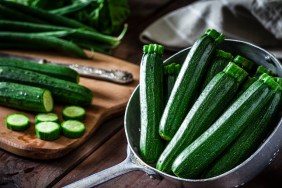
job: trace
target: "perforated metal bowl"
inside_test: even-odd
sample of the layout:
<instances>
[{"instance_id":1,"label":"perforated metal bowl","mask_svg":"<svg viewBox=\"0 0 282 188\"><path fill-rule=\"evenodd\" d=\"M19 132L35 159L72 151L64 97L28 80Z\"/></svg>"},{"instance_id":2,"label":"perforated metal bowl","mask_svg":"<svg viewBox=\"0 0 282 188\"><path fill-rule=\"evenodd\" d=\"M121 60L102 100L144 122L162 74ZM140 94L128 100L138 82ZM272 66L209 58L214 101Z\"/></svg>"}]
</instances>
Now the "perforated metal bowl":
<instances>
[{"instance_id":1,"label":"perforated metal bowl","mask_svg":"<svg viewBox=\"0 0 282 188\"><path fill-rule=\"evenodd\" d=\"M282 118L280 117L274 129L256 151L249 158L239 165L231 170L225 173L215 177L207 179L185 179L170 175L160 171L146 163L140 158L138 148L139 148L140 130L140 118L139 95L139 85L137 87L129 100L125 113L124 126L125 124L125 131L128 143L128 156L122 163L100 172L92 175L67 186L68 187L92 187L98 185L115 177L129 172L135 170L141 170L156 178L165 178L177 184L182 187L196 188L197 187L209 188L214 187L218 188L223 187L237 187L247 182L253 178L264 169L277 154L280 148L282 148ZM235 55L239 54L247 58L260 65L263 65L276 73L280 76L282 76L282 66L276 58L268 52L261 48L252 44L246 42L235 40L226 40L218 47L221 49L229 52ZM179 63L183 62L190 49L189 47L175 54L165 61L165 63L177 62Z\"/></svg>"}]
</instances>

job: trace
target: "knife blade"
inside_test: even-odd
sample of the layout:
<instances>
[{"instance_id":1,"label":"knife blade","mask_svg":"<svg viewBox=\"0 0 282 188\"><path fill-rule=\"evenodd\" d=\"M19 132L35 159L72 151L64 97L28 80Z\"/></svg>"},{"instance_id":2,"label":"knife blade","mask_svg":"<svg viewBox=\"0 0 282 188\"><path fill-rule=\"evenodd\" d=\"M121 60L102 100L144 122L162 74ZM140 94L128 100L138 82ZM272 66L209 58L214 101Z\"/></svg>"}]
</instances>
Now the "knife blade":
<instances>
[{"instance_id":1,"label":"knife blade","mask_svg":"<svg viewBox=\"0 0 282 188\"><path fill-rule=\"evenodd\" d=\"M122 70L116 69L107 69L99 68L91 66L88 66L76 64L65 64L57 62L50 61L46 59L42 59L25 56L6 53L0 52L0 57L9 58L20 59L34 62L44 64L52 64L69 67L70 68L78 72L80 76L87 77L102 80L120 84L127 84L132 82L133 80L133 76L130 72Z\"/></svg>"}]
</instances>

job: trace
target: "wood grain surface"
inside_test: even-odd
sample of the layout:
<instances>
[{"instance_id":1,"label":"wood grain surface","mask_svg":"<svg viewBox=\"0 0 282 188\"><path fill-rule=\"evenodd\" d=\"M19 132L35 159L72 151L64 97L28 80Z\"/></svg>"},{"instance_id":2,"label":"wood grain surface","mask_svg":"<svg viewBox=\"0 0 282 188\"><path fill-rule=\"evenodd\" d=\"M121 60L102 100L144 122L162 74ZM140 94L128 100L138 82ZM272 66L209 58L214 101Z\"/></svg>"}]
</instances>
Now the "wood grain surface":
<instances>
[{"instance_id":1,"label":"wood grain surface","mask_svg":"<svg viewBox=\"0 0 282 188\"><path fill-rule=\"evenodd\" d=\"M83 60L70 57L60 56L44 52L21 52L11 51L7 53L23 55L38 58L43 58L55 62L71 64L76 64L99 67L106 69L118 69L125 70L132 73L134 78L133 83L122 85L81 77L79 85L80 84L90 89L93 93L94 97L90 106L86 107L87 114L85 119L86 131L82 137L77 139L72 139L62 136L58 139L53 141L46 141L36 138L34 127L34 117L37 113L30 113L0 106L1 115L0 113L0 148L21 156L37 159L52 159L64 156L66 154L83 143L99 126L103 121L120 113L124 110L127 102L132 92L138 83L139 77L139 67L137 66L110 56L96 53L94 54L88 53L89 56L93 56L93 58L88 60ZM10 114L15 113L13 112L23 113L29 116L31 121L31 126L25 131L21 132L13 131L7 128L5 124L5 117ZM56 104L54 112L60 115L60 121L62 121L61 112L64 105L60 104Z\"/></svg>"},{"instance_id":2,"label":"wood grain surface","mask_svg":"<svg viewBox=\"0 0 282 188\"><path fill-rule=\"evenodd\" d=\"M31 159L15 155L4 150L0 149L0 188L42 188L61 187L82 178L117 164L125 159L127 143L123 127L123 114L119 116L113 117L103 123L84 143L61 158L48 160L49 161ZM118 48L114 50L112 56L122 59L133 64L139 65L142 53L142 48L143 44L138 39L140 33L150 24L166 13L189 4L196 0L180 0L176 1L172 0L153 0L149 1L137 0L129 0L131 13L127 21L129 26L128 31ZM152 188L176 188L177 186L165 180L152 180L144 172L134 171L114 179L97 187L106 188ZM255 178L241 187L244 188L278 188L282 187L282 151L277 156L268 167ZM165 57L168 57L175 52L165 50Z\"/></svg>"}]
</instances>

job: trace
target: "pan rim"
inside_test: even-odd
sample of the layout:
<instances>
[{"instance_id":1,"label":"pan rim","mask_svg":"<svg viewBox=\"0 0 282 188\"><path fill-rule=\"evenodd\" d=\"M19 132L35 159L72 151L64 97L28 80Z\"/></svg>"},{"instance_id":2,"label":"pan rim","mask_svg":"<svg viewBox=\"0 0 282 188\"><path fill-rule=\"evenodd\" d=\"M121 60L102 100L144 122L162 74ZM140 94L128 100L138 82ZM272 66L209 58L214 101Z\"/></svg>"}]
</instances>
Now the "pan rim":
<instances>
[{"instance_id":1,"label":"pan rim","mask_svg":"<svg viewBox=\"0 0 282 188\"><path fill-rule=\"evenodd\" d=\"M129 107L133 97L135 96L139 89L139 84L138 84L131 95L128 101L125 112L124 121L124 125L127 142L131 152L133 152L134 156L140 163L144 168L148 168L155 172L162 175L166 177L172 178L174 180L178 180L186 182L196 183L200 183L218 181L223 178L231 175L237 171L242 168L260 154L260 153L270 142L270 141L273 137L273 135L276 135L279 130L282 126L282 116L273 130L268 136L256 150L256 151L240 164L228 171L224 173L214 177L203 179L190 179L182 178L160 171L152 166L144 162L135 151L131 144L130 139L128 134L128 130L127 119ZM249 42L233 39L226 39L223 41L230 42L234 42L250 46L257 49L267 55L272 58L271 59L275 61L275 65L278 65L278 69L282 69L282 65L278 59L272 54L266 50L256 45ZM170 59L174 58L176 56L189 50L192 47L188 47L188 48L183 49L174 54L165 60L164 63L165 64L170 61ZM277 145L278 151L282 144L282 138L281 141L280 145ZM276 154L276 151L273 156L274 158ZM273 158L269 159L272 160Z\"/></svg>"}]
</instances>

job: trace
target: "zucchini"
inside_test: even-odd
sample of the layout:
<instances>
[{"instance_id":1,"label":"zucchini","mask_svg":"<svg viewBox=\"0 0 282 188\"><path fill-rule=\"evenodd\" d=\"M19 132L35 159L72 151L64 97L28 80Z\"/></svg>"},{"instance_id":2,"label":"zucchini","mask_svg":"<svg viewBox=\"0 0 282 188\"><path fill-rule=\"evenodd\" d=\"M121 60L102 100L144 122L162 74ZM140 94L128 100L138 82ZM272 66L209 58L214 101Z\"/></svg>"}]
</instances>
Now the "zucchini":
<instances>
[{"instance_id":1,"label":"zucchini","mask_svg":"<svg viewBox=\"0 0 282 188\"><path fill-rule=\"evenodd\" d=\"M230 62L226 68L221 72L216 75L208 84L198 98L185 118L175 135L166 147L164 151L158 160L156 167L159 170L170 173L171 171L171 166L174 160L183 150L206 130L208 129L211 124L215 121L229 103L238 90L240 85L248 74L246 71L234 64L235 63Z\"/></svg>"},{"instance_id":2,"label":"zucchini","mask_svg":"<svg viewBox=\"0 0 282 188\"><path fill-rule=\"evenodd\" d=\"M266 74L263 74L258 81L254 82L222 115L212 124L210 128L206 131L191 144L186 147L176 158L172 165L172 170L175 175L184 178L196 178L210 165L212 161L222 153L236 138L248 125L247 122L252 122L256 120L260 110L265 106L270 98L276 93L272 91L280 87L274 79Z\"/></svg>"},{"instance_id":3,"label":"zucchini","mask_svg":"<svg viewBox=\"0 0 282 188\"><path fill-rule=\"evenodd\" d=\"M262 65L259 65L257 68L256 72L255 73L254 77L259 78L263 73L267 73L268 75L273 76L275 75L273 72Z\"/></svg>"},{"instance_id":4,"label":"zucchini","mask_svg":"<svg viewBox=\"0 0 282 188\"><path fill-rule=\"evenodd\" d=\"M181 67L181 65L176 63L172 63L170 64L165 66L164 69L164 93L165 101L167 102L171 93L172 90Z\"/></svg>"},{"instance_id":5,"label":"zucchini","mask_svg":"<svg viewBox=\"0 0 282 188\"><path fill-rule=\"evenodd\" d=\"M269 131L271 127L271 121L273 117L275 117L278 111L281 104L282 99L281 94L281 90L277 91L273 98L269 101L267 105L259 110L260 111L255 122L248 122L248 126L246 128L232 144L215 162L208 169L205 173L203 177L206 178L214 177L230 170L244 161L247 157L251 155L263 140Z\"/></svg>"},{"instance_id":6,"label":"zucchini","mask_svg":"<svg viewBox=\"0 0 282 188\"><path fill-rule=\"evenodd\" d=\"M64 120L68 120L70 119L74 120L83 121L85 117L86 113L85 109L79 106L66 106L62 111L62 115Z\"/></svg>"},{"instance_id":7,"label":"zucchini","mask_svg":"<svg viewBox=\"0 0 282 188\"><path fill-rule=\"evenodd\" d=\"M29 117L23 114L13 113L15 114L8 115L5 120L6 124L8 129L10 129L14 131L23 131L30 127L30 122Z\"/></svg>"},{"instance_id":8,"label":"zucchini","mask_svg":"<svg viewBox=\"0 0 282 188\"><path fill-rule=\"evenodd\" d=\"M239 55L237 55L233 60L233 62L239 66L244 69L249 73L251 73L254 67L254 63L250 60L246 58Z\"/></svg>"},{"instance_id":9,"label":"zucchini","mask_svg":"<svg viewBox=\"0 0 282 188\"><path fill-rule=\"evenodd\" d=\"M282 87L282 78L280 77L275 77L275 81Z\"/></svg>"},{"instance_id":10,"label":"zucchini","mask_svg":"<svg viewBox=\"0 0 282 188\"><path fill-rule=\"evenodd\" d=\"M69 81L77 83L79 82L79 74L74 70L67 67L62 66L53 64L42 64L30 61L18 59L4 58L0 58L0 66L8 66L20 68L37 72L43 74L53 77Z\"/></svg>"},{"instance_id":11,"label":"zucchini","mask_svg":"<svg viewBox=\"0 0 282 188\"><path fill-rule=\"evenodd\" d=\"M236 95L233 100L234 101L238 98L256 81L257 81L257 78L255 77L248 77L245 81L242 86L239 90L239 91ZM232 101L231 105L233 103Z\"/></svg>"},{"instance_id":12,"label":"zucchini","mask_svg":"<svg viewBox=\"0 0 282 188\"><path fill-rule=\"evenodd\" d=\"M163 46L155 44L151 44L149 45L144 45L142 58L140 68L140 102L141 120L140 143L140 152L142 159L148 163L155 163L163 149L163 143L161 138L158 132L158 128L160 120L163 110L163 60L162 58L164 49Z\"/></svg>"},{"instance_id":13,"label":"zucchini","mask_svg":"<svg viewBox=\"0 0 282 188\"><path fill-rule=\"evenodd\" d=\"M53 99L50 91L49 90L31 86L14 83L6 82L0 82L0 105L1 105L17 109L36 112L49 112L53 110Z\"/></svg>"},{"instance_id":14,"label":"zucchini","mask_svg":"<svg viewBox=\"0 0 282 188\"><path fill-rule=\"evenodd\" d=\"M0 66L0 80L9 82L13 82L28 85L44 88L50 90L55 101L69 104L78 105L88 105L91 103L93 94L89 89L81 85L71 82L55 78L35 72L14 67Z\"/></svg>"},{"instance_id":15,"label":"zucchini","mask_svg":"<svg viewBox=\"0 0 282 188\"><path fill-rule=\"evenodd\" d=\"M250 87L263 73L267 73L268 75L273 76L274 74L273 72L261 65L259 65L256 70L256 72L253 77L248 77L248 79L243 83L242 87L239 92L234 99L235 100L249 88L247 87Z\"/></svg>"},{"instance_id":16,"label":"zucchini","mask_svg":"<svg viewBox=\"0 0 282 188\"><path fill-rule=\"evenodd\" d=\"M75 120L66 120L68 121L64 121L61 125L63 135L69 138L78 138L82 136L83 136L84 133L86 129L84 124L82 122Z\"/></svg>"},{"instance_id":17,"label":"zucchini","mask_svg":"<svg viewBox=\"0 0 282 188\"><path fill-rule=\"evenodd\" d=\"M210 82L215 75L223 70L233 58L233 55L231 53L223 51L224 50L216 50L214 57L213 56L212 61L210 67L208 69L205 79L203 83L202 89L204 89L206 85Z\"/></svg>"},{"instance_id":18,"label":"zucchini","mask_svg":"<svg viewBox=\"0 0 282 188\"><path fill-rule=\"evenodd\" d=\"M163 139L168 141L171 140L187 114L190 108L193 104L197 96L199 89L197 88L201 82L204 74L214 53L216 47L224 38L223 34L218 33L216 30L211 30L209 29L194 43L187 56L182 66L172 91L168 101L166 105L160 122L159 133Z\"/></svg>"},{"instance_id":19,"label":"zucchini","mask_svg":"<svg viewBox=\"0 0 282 188\"><path fill-rule=\"evenodd\" d=\"M53 113L39 113L41 114L37 114L35 117L35 122L36 124L42 122L58 122L59 120L59 116L57 114Z\"/></svg>"},{"instance_id":20,"label":"zucchini","mask_svg":"<svg viewBox=\"0 0 282 188\"><path fill-rule=\"evenodd\" d=\"M35 130L37 138L41 139L42 140L50 141L58 139L60 136L60 127L58 123L54 122L41 122L35 125Z\"/></svg>"}]
</instances>

